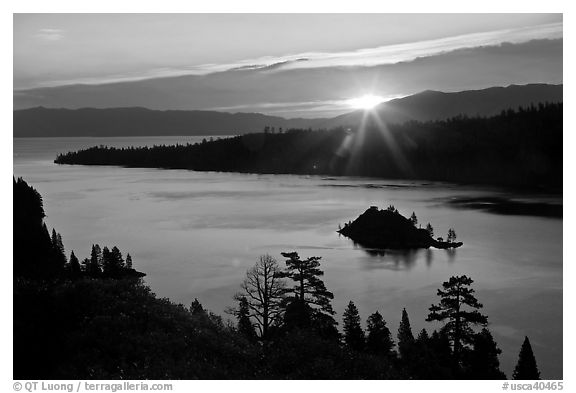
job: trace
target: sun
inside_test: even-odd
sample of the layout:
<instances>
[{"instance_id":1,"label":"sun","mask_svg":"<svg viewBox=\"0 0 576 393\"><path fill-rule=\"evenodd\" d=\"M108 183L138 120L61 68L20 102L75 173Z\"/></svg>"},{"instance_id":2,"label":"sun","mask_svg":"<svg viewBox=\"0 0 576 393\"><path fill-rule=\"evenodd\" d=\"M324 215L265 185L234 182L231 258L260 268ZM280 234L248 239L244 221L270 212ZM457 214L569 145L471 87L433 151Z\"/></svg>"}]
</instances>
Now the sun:
<instances>
[{"instance_id":1,"label":"sun","mask_svg":"<svg viewBox=\"0 0 576 393\"><path fill-rule=\"evenodd\" d=\"M384 102L384 98L380 96L374 95L366 95L354 98L347 101L347 104L353 108L357 109L361 109L368 110L373 108L383 102Z\"/></svg>"}]
</instances>

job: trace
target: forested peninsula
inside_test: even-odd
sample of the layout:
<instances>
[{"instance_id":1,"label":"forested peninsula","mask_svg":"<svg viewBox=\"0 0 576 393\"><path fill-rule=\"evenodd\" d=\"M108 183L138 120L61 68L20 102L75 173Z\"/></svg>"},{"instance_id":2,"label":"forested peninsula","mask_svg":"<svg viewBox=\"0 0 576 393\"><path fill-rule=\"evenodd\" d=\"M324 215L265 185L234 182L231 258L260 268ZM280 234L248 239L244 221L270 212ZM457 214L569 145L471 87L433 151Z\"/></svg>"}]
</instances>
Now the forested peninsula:
<instances>
[{"instance_id":1,"label":"forested peninsula","mask_svg":"<svg viewBox=\"0 0 576 393\"><path fill-rule=\"evenodd\" d=\"M562 189L562 121L563 105L559 103L547 103L514 110L510 109L490 117L475 117L459 116L445 120L421 122L411 121L401 124L386 124L386 120L367 112L363 124L356 128L339 128L327 130L292 129L281 133L268 126L263 132L193 144L145 147L118 148L99 146L58 155L54 162L59 164L110 165L133 167L252 173L346 176L362 176L392 179L407 179L481 184L535 189L540 188L560 193Z\"/></svg>"}]
</instances>

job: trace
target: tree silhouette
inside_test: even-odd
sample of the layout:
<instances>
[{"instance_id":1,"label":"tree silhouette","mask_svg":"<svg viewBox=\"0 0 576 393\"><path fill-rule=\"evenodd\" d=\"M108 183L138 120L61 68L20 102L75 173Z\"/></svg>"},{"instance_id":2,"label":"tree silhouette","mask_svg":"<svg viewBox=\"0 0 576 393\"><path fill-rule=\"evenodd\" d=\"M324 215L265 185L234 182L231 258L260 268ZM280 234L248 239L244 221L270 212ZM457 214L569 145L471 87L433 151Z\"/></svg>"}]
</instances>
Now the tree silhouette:
<instances>
[{"instance_id":1,"label":"tree silhouette","mask_svg":"<svg viewBox=\"0 0 576 393\"><path fill-rule=\"evenodd\" d=\"M409 219L415 227L418 225L418 220L416 215L415 212L412 212L412 214Z\"/></svg>"},{"instance_id":2,"label":"tree silhouette","mask_svg":"<svg viewBox=\"0 0 576 393\"><path fill-rule=\"evenodd\" d=\"M393 213L398 213L398 210L393 206L395 205L389 205L386 210Z\"/></svg>"},{"instance_id":3,"label":"tree silhouette","mask_svg":"<svg viewBox=\"0 0 576 393\"><path fill-rule=\"evenodd\" d=\"M412 332L408 315L405 307L402 312L402 316L397 335L398 341L398 347L399 353L401 358L405 359L409 357L412 348L414 343L414 337Z\"/></svg>"},{"instance_id":4,"label":"tree silhouette","mask_svg":"<svg viewBox=\"0 0 576 393\"><path fill-rule=\"evenodd\" d=\"M101 275L101 269L103 256L102 255L102 251L99 245L95 244L96 245L92 245L90 260L90 264L89 264L87 272L89 276L95 277Z\"/></svg>"},{"instance_id":5,"label":"tree silhouette","mask_svg":"<svg viewBox=\"0 0 576 393\"><path fill-rule=\"evenodd\" d=\"M426 345L428 342L430 338L426 329L422 329L418 335L415 342L419 345Z\"/></svg>"},{"instance_id":6,"label":"tree silhouette","mask_svg":"<svg viewBox=\"0 0 576 393\"><path fill-rule=\"evenodd\" d=\"M202 305L198 300L196 297L192 303L191 302L190 308L190 312L194 315L202 315L206 314L206 313Z\"/></svg>"},{"instance_id":7,"label":"tree silhouette","mask_svg":"<svg viewBox=\"0 0 576 393\"><path fill-rule=\"evenodd\" d=\"M256 331L252 322L250 318L250 310L248 302L245 296L239 297L238 305L238 309L236 314L237 320L237 328L239 333L247 339L252 342L257 340L257 336Z\"/></svg>"},{"instance_id":8,"label":"tree silhouette","mask_svg":"<svg viewBox=\"0 0 576 393\"><path fill-rule=\"evenodd\" d=\"M426 320L429 321L438 321L442 322L446 321L444 328L451 341L455 358L458 362L461 349L464 346L472 343L474 335L472 326L476 325L487 326L487 317L481 314L478 310L484 306L473 296L474 290L468 287L474 282L470 277L464 276L453 276L448 281L443 283L443 290L438 289L437 295L441 297L440 303L429 308L430 312ZM466 310L465 307L471 308L472 310Z\"/></svg>"},{"instance_id":9,"label":"tree silhouette","mask_svg":"<svg viewBox=\"0 0 576 393\"><path fill-rule=\"evenodd\" d=\"M271 327L276 325L281 321L283 309L282 307L285 291L286 293L285 283L280 274L280 269L276 260L269 255L262 255L254 266L246 272L246 277L241 285L242 292L235 295L235 299L239 301L240 297L245 297L247 301L250 311L250 315L257 323L260 338L266 341L269 337L269 332Z\"/></svg>"},{"instance_id":10,"label":"tree silhouette","mask_svg":"<svg viewBox=\"0 0 576 393\"><path fill-rule=\"evenodd\" d=\"M62 270L65 265L67 261L61 235L53 229L51 239L53 251L57 265L58 265L58 270Z\"/></svg>"},{"instance_id":11,"label":"tree silhouette","mask_svg":"<svg viewBox=\"0 0 576 393\"><path fill-rule=\"evenodd\" d=\"M71 251L71 254L69 260L69 270L71 277L77 277L81 275L81 269L79 261L77 257L75 256L74 251Z\"/></svg>"},{"instance_id":12,"label":"tree silhouette","mask_svg":"<svg viewBox=\"0 0 576 393\"><path fill-rule=\"evenodd\" d=\"M280 277L288 278L294 282L293 287L286 289L285 293L294 295L285 299L286 316L287 328L298 327L302 328L311 327L320 335L328 339L338 338L339 334L336 327L337 323L333 317L334 313L331 303L333 295L326 287L321 277L324 273L319 267L321 257L312 257L302 260L297 252L285 252L281 254L286 258L286 270L280 273Z\"/></svg>"},{"instance_id":13,"label":"tree silhouette","mask_svg":"<svg viewBox=\"0 0 576 393\"><path fill-rule=\"evenodd\" d=\"M390 331L387 326L385 321L380 313L377 311L370 315L367 320L367 330L368 332L366 342L366 350L371 353L379 355L388 356L391 354L394 344Z\"/></svg>"},{"instance_id":14,"label":"tree silhouette","mask_svg":"<svg viewBox=\"0 0 576 393\"><path fill-rule=\"evenodd\" d=\"M128 253L126 256L126 262L125 260L126 268L128 269L132 269L133 267L133 263L131 255Z\"/></svg>"},{"instance_id":15,"label":"tree silhouette","mask_svg":"<svg viewBox=\"0 0 576 393\"><path fill-rule=\"evenodd\" d=\"M434 230L431 224L429 222L426 227L426 230L433 239L434 236Z\"/></svg>"},{"instance_id":16,"label":"tree silhouette","mask_svg":"<svg viewBox=\"0 0 576 393\"><path fill-rule=\"evenodd\" d=\"M447 237L447 241L450 242L455 242L457 237L454 229L452 228L451 227L448 231Z\"/></svg>"},{"instance_id":17,"label":"tree silhouette","mask_svg":"<svg viewBox=\"0 0 576 393\"><path fill-rule=\"evenodd\" d=\"M506 379L505 374L501 371L498 356L501 352L488 329L483 328L482 331L474 335L473 340L473 347L471 351L467 352L465 357L466 361L465 370L467 379Z\"/></svg>"},{"instance_id":18,"label":"tree silhouette","mask_svg":"<svg viewBox=\"0 0 576 393\"><path fill-rule=\"evenodd\" d=\"M360 316L357 308L351 300L343 314L344 343L351 349L357 351L363 350L365 343L365 335L363 329L362 331Z\"/></svg>"},{"instance_id":19,"label":"tree silhouette","mask_svg":"<svg viewBox=\"0 0 576 393\"><path fill-rule=\"evenodd\" d=\"M527 336L526 336L521 348L519 355L518 361L513 372L513 379L518 380L540 380L540 372L537 366L536 360L533 353L530 342Z\"/></svg>"},{"instance_id":20,"label":"tree silhouette","mask_svg":"<svg viewBox=\"0 0 576 393\"><path fill-rule=\"evenodd\" d=\"M334 312L332 308L331 301L334 297L332 293L326 289L324 282L320 277L325 273L319 269L321 257L313 256L303 260L300 257L297 252L292 252L288 253L284 252L281 255L287 258L286 263L287 266L286 271L281 273L281 277L289 278L295 282L295 286L288 290L296 295L299 301L313 308L317 308L326 314L333 315Z\"/></svg>"}]
</instances>

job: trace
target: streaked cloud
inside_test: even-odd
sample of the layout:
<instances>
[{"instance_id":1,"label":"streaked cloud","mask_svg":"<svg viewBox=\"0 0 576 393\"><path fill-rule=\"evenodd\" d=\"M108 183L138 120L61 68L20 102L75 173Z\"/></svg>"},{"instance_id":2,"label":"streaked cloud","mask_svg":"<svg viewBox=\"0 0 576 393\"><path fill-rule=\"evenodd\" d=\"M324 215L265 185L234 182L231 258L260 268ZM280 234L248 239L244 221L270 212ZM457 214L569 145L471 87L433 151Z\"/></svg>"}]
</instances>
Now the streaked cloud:
<instances>
[{"instance_id":1,"label":"streaked cloud","mask_svg":"<svg viewBox=\"0 0 576 393\"><path fill-rule=\"evenodd\" d=\"M64 38L64 30L60 29L50 28L42 28L44 29L39 29L35 36L36 37L43 40L48 41L58 41Z\"/></svg>"},{"instance_id":2,"label":"streaked cloud","mask_svg":"<svg viewBox=\"0 0 576 393\"><path fill-rule=\"evenodd\" d=\"M71 79L50 80L39 83L36 87L48 87L77 84L100 84L124 82L191 75L205 75L228 71L245 72L249 71L274 72L297 69L309 69L331 67L369 67L409 62L419 58L429 57L462 49L499 45L503 43L521 43L537 39L558 39L563 37L563 29L562 22L541 25L479 33L468 34L431 40L391 45L341 52L315 52L299 53L280 57L268 56L252 59L247 59L231 63L193 65L182 67L164 67L129 73L114 74L102 76L93 76ZM63 37L63 31L56 29L43 29L44 39L51 40L57 40Z\"/></svg>"}]
</instances>

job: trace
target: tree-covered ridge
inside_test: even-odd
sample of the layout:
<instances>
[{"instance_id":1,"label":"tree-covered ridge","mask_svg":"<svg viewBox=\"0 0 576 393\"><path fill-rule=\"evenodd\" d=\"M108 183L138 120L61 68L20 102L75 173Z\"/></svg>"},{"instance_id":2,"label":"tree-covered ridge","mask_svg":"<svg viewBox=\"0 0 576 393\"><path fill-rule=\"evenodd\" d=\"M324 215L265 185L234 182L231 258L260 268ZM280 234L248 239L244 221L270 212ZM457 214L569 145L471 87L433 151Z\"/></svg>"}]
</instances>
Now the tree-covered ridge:
<instances>
[{"instance_id":1,"label":"tree-covered ridge","mask_svg":"<svg viewBox=\"0 0 576 393\"><path fill-rule=\"evenodd\" d=\"M20 277L46 279L68 278L75 279L83 277L123 278L128 277L141 277L146 274L136 271L133 267L132 257L127 253L125 261L120 250L115 245L111 250L106 247L101 249L99 245L93 245L90 258L85 258L81 264L73 250L67 259L63 243L62 236L53 228L50 235L44 221L45 216L42 198L37 190L27 184L22 178L13 179L14 221L14 277Z\"/></svg>"},{"instance_id":2,"label":"tree-covered ridge","mask_svg":"<svg viewBox=\"0 0 576 393\"><path fill-rule=\"evenodd\" d=\"M227 321L207 310L195 298L189 307L156 297L138 275L119 273L133 268L130 254L124 259L119 249L93 245L90 256L80 263L73 251L66 262L61 235L54 231L49 235L42 222L44 214L40 195L21 179L15 182L15 216L24 221L14 225L20 245L26 238L30 247L46 246L40 253L15 252L14 264L23 263L26 269L14 270L14 379L380 379L504 379L497 357L501 352L486 325L487 317L476 312L481 306L470 287L473 281L465 276L451 277L438 292L440 304L430 307L429 321L440 321L444 326L430 333L424 329L415 338L406 309L402 310L402 318L395 341L383 315L376 311L367 318L365 332L359 310L351 300L342 317L342 333L338 328L331 302L334 297L322 280L323 273L318 255L303 258L295 251L281 253L286 259L284 268L271 255L263 255L248 272L237 296L238 306L230 311L237 323ZM540 378L531 345L526 337L514 374L515 378Z\"/></svg>"},{"instance_id":3,"label":"tree-covered ridge","mask_svg":"<svg viewBox=\"0 0 576 393\"><path fill-rule=\"evenodd\" d=\"M378 119L368 112L361 128L324 130L318 131L293 129L283 133L266 132L195 144L130 148L113 148L101 146L59 155L54 162L61 164L111 165L233 172L367 176L395 179L418 179L524 187L545 187L556 190L562 189L562 103L533 106L505 111L493 117L457 117L441 121L417 122L413 121L402 124L386 124L386 119Z\"/></svg>"}]
</instances>

